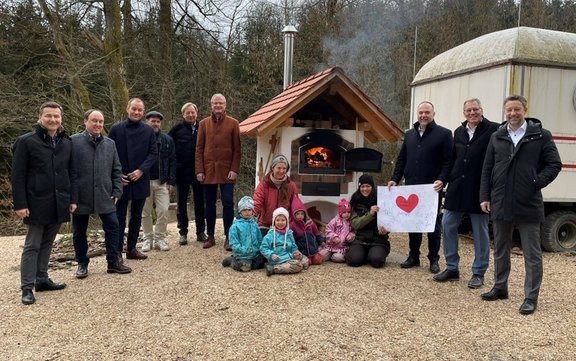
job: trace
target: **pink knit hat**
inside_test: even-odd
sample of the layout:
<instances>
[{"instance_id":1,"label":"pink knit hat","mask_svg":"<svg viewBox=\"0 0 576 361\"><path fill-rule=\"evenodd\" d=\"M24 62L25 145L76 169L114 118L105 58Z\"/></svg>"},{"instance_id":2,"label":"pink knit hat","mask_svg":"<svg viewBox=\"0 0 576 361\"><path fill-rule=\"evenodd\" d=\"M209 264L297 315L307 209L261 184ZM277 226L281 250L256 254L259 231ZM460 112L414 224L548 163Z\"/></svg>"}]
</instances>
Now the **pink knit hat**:
<instances>
[{"instance_id":1,"label":"pink knit hat","mask_svg":"<svg viewBox=\"0 0 576 361\"><path fill-rule=\"evenodd\" d=\"M341 199L341 200L338 205L338 214L341 215L346 212L352 213L351 212L351 206L349 202L345 199Z\"/></svg>"}]
</instances>

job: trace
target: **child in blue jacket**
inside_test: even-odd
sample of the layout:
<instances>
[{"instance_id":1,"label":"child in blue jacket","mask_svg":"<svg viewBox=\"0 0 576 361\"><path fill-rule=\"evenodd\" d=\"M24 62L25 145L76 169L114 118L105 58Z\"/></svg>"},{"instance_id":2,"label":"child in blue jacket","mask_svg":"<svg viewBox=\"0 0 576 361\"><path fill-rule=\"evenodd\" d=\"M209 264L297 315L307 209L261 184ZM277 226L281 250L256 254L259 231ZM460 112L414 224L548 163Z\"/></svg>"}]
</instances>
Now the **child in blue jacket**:
<instances>
[{"instance_id":1,"label":"child in blue jacket","mask_svg":"<svg viewBox=\"0 0 576 361\"><path fill-rule=\"evenodd\" d=\"M254 207L254 203L252 198L248 196L243 196L238 203L238 215L230 228L228 237L230 246L232 250L232 256L225 258L221 264L225 267L231 266L236 271L248 272L253 269L259 269L264 267L265 261L259 250L262 242L262 236L255 217L253 213Z\"/></svg>"},{"instance_id":2,"label":"child in blue jacket","mask_svg":"<svg viewBox=\"0 0 576 361\"><path fill-rule=\"evenodd\" d=\"M281 274L298 273L304 269L308 268L308 262L304 258L302 254L298 249L295 242L292 231L289 227L289 213L285 208L281 207L274 210L273 215L272 226L262 241L260 251L268 262L266 266L267 275L270 276L275 273Z\"/></svg>"}]
</instances>

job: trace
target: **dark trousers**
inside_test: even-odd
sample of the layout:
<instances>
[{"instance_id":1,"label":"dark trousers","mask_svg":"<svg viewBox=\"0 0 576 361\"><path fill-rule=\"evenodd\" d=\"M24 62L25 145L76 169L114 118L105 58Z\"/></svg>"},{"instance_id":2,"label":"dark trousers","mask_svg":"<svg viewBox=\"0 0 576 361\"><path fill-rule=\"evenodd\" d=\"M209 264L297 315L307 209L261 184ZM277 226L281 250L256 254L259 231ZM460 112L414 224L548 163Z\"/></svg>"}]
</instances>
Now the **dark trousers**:
<instances>
[{"instance_id":1,"label":"dark trousers","mask_svg":"<svg viewBox=\"0 0 576 361\"><path fill-rule=\"evenodd\" d=\"M28 231L26 236L21 258L21 264L20 268L21 274L21 290L27 289L31 290L36 282L43 281L48 279L48 267L53 243L60 228L61 222L56 224L42 225L27 225Z\"/></svg>"},{"instance_id":2,"label":"dark trousers","mask_svg":"<svg viewBox=\"0 0 576 361\"><path fill-rule=\"evenodd\" d=\"M189 194L192 189L192 193L194 206L194 214L196 230L197 235L205 232L206 228L204 186L196 181L182 180L178 180L176 184L177 192L177 224L180 235L188 235L188 224L189 222L187 205Z\"/></svg>"},{"instance_id":3,"label":"dark trousers","mask_svg":"<svg viewBox=\"0 0 576 361\"><path fill-rule=\"evenodd\" d=\"M216 217L216 206L218 185L220 188L220 194L222 206L222 210L224 229L226 237L232 224L234 216L233 200L234 184L232 183L227 183L223 184L204 184L206 207L206 218L207 232L208 236L214 236Z\"/></svg>"},{"instance_id":4,"label":"dark trousers","mask_svg":"<svg viewBox=\"0 0 576 361\"><path fill-rule=\"evenodd\" d=\"M380 245L372 245L352 244L349 250L345 256L345 260L347 264L352 267L359 267L367 263L376 268L380 268L385 265L386 259L389 253L385 247Z\"/></svg>"},{"instance_id":5,"label":"dark trousers","mask_svg":"<svg viewBox=\"0 0 576 361\"><path fill-rule=\"evenodd\" d=\"M127 246L127 251L131 251L136 248L140 230L142 218L142 213L146 198L140 199L127 200L121 199L117 201L116 208L116 212L119 226L118 247L119 254L122 253L124 242L124 230L126 226L126 221L128 205L130 201L130 218L128 227Z\"/></svg>"},{"instance_id":6,"label":"dark trousers","mask_svg":"<svg viewBox=\"0 0 576 361\"><path fill-rule=\"evenodd\" d=\"M72 214L73 225L73 241L75 252L75 258L78 263L87 265L90 260L88 256L88 245L86 233L87 231L90 215L86 215ZM106 259L109 264L116 262L118 255L119 224L116 212L112 212L105 214L99 214L105 235Z\"/></svg>"},{"instance_id":7,"label":"dark trousers","mask_svg":"<svg viewBox=\"0 0 576 361\"><path fill-rule=\"evenodd\" d=\"M439 214L436 219L435 227L434 232L427 233L428 243L428 259L431 261L438 261L441 242L441 215ZM419 260L420 254L420 248L422 241L422 233L409 233L409 256Z\"/></svg>"},{"instance_id":8,"label":"dark trousers","mask_svg":"<svg viewBox=\"0 0 576 361\"><path fill-rule=\"evenodd\" d=\"M508 279L511 267L510 251L512 247L514 226L516 226L520 234L521 243L524 260L525 271L524 292L527 299L537 300L543 277L543 268L542 253L540 241L540 223L519 223L495 220L493 221L494 239L494 283L493 288L500 290L508 290Z\"/></svg>"}]
</instances>

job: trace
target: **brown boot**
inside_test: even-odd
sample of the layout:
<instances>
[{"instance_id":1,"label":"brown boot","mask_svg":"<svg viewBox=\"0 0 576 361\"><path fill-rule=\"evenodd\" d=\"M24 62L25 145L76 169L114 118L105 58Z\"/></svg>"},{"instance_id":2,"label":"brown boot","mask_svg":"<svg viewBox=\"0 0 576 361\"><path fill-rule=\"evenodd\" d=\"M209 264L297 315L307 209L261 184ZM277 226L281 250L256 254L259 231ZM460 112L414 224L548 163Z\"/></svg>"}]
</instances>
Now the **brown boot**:
<instances>
[{"instance_id":1,"label":"brown boot","mask_svg":"<svg viewBox=\"0 0 576 361\"><path fill-rule=\"evenodd\" d=\"M135 248L126 252L126 258L129 259L141 260L146 259L149 257L143 253L142 253Z\"/></svg>"},{"instance_id":2,"label":"brown boot","mask_svg":"<svg viewBox=\"0 0 576 361\"><path fill-rule=\"evenodd\" d=\"M203 248L206 249L213 247L215 244L215 240L214 236L208 236L206 240L203 245Z\"/></svg>"}]
</instances>

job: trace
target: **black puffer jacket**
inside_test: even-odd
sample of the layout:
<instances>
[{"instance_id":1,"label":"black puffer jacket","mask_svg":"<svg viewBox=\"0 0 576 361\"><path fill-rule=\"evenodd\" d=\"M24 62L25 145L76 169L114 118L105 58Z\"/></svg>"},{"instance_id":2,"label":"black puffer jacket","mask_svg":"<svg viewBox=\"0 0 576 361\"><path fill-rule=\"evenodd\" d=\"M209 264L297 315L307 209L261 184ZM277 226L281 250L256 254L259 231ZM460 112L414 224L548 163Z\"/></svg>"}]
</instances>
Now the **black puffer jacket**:
<instances>
[{"instance_id":1,"label":"black puffer jacket","mask_svg":"<svg viewBox=\"0 0 576 361\"><path fill-rule=\"evenodd\" d=\"M12 181L13 201L15 210L29 208L30 216L24 219L24 224L39 225L55 224L69 221L69 207L71 200L72 142L62 128L56 135L56 147L52 146L50 137L40 125L36 125L35 130L18 138L13 146Z\"/></svg>"},{"instance_id":2,"label":"black puffer jacket","mask_svg":"<svg viewBox=\"0 0 576 361\"><path fill-rule=\"evenodd\" d=\"M526 118L527 128L524 136L515 147L508 133L507 123L503 123L491 138L487 150L482 173L480 193L480 202L487 201L491 202L491 219L520 222L542 222L544 218L544 206L541 190L553 181L561 170L562 163L557 149L550 132L542 128L541 122L534 118Z\"/></svg>"}]
</instances>

